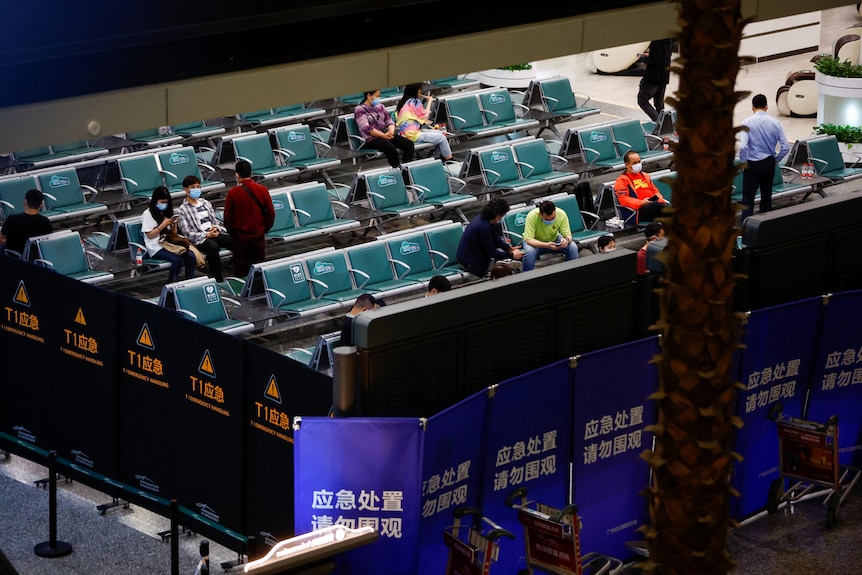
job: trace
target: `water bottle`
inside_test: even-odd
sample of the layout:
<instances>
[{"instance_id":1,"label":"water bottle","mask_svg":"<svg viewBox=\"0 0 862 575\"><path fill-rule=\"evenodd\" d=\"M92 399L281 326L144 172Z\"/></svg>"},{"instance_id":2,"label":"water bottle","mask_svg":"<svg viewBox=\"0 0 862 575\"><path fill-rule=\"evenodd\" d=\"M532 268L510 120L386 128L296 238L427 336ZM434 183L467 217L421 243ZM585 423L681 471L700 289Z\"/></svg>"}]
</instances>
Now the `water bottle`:
<instances>
[{"instance_id":1,"label":"water bottle","mask_svg":"<svg viewBox=\"0 0 862 575\"><path fill-rule=\"evenodd\" d=\"M136 254L135 265L137 266L141 266L142 264L143 256L142 251L139 247Z\"/></svg>"},{"instance_id":2,"label":"water bottle","mask_svg":"<svg viewBox=\"0 0 862 575\"><path fill-rule=\"evenodd\" d=\"M665 151L669 151L669 143L668 138L665 137L663 140L663 150Z\"/></svg>"}]
</instances>

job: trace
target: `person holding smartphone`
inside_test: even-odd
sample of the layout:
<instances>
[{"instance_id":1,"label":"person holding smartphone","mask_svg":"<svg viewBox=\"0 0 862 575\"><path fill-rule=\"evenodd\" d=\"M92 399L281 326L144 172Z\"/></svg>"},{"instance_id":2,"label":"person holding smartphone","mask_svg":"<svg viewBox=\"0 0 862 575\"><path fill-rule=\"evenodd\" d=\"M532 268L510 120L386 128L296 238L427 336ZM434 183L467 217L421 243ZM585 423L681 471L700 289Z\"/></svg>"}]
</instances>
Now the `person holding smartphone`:
<instances>
[{"instance_id":1,"label":"person holding smartphone","mask_svg":"<svg viewBox=\"0 0 862 575\"><path fill-rule=\"evenodd\" d=\"M652 222L660 215L665 205L669 203L663 197L647 173L643 172L643 165L637 152L630 150L623 155L626 171L617 178L614 185L614 191L620 205L631 210L636 213L636 223Z\"/></svg>"},{"instance_id":2,"label":"person holding smartphone","mask_svg":"<svg viewBox=\"0 0 862 575\"><path fill-rule=\"evenodd\" d=\"M526 217L523 235L524 245L524 254L522 260L522 271L526 272L534 269L535 263L542 254L549 253L562 253L566 261L577 259L579 255L579 247L573 240L568 217L564 210L556 207L552 201L544 200L535 208L528 213Z\"/></svg>"},{"instance_id":3,"label":"person holding smartphone","mask_svg":"<svg viewBox=\"0 0 862 575\"><path fill-rule=\"evenodd\" d=\"M144 244L150 257L169 261L171 265L168 278L168 283L179 281L181 271L185 266L185 278L190 279L195 277L197 261L194 253L187 249L182 255L170 252L163 246L162 237L170 231L177 232L177 226L178 216L174 214L170 192L163 186L159 186L153 191L148 208L143 213L141 219L144 238Z\"/></svg>"}]
</instances>

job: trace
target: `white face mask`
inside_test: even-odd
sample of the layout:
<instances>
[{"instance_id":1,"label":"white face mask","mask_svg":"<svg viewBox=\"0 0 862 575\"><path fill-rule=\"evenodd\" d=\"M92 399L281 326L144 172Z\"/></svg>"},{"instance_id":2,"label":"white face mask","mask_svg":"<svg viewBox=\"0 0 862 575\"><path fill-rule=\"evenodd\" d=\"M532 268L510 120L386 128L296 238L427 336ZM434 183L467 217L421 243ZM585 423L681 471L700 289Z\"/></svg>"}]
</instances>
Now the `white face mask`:
<instances>
[{"instance_id":1,"label":"white face mask","mask_svg":"<svg viewBox=\"0 0 862 575\"><path fill-rule=\"evenodd\" d=\"M643 168L643 165L640 161L639 163L633 164L631 167L632 172L635 173L641 173L641 172Z\"/></svg>"},{"instance_id":2,"label":"white face mask","mask_svg":"<svg viewBox=\"0 0 862 575\"><path fill-rule=\"evenodd\" d=\"M614 247L608 247L603 250L603 253L608 253L614 251L615 251L616 248Z\"/></svg>"}]
</instances>

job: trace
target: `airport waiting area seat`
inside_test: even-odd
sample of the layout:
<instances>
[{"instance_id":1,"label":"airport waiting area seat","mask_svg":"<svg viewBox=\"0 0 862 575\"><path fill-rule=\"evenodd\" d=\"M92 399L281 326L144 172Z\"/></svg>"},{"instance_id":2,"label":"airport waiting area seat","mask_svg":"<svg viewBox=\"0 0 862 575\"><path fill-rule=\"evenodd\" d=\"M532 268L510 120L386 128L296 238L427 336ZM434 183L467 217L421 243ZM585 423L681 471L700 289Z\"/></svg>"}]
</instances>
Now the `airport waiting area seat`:
<instances>
[{"instance_id":1,"label":"airport waiting area seat","mask_svg":"<svg viewBox=\"0 0 862 575\"><path fill-rule=\"evenodd\" d=\"M552 162L557 162L561 168L569 162L566 158L550 153L543 139L536 138L532 140L526 139L511 142L511 147L515 154L516 163L523 178L536 181L542 181L552 185L574 184L580 177L577 173L556 168Z\"/></svg>"},{"instance_id":2,"label":"airport waiting area seat","mask_svg":"<svg viewBox=\"0 0 862 575\"><path fill-rule=\"evenodd\" d=\"M478 153L478 157L483 186L492 191L504 193L526 192L536 190L546 190L556 183L573 181L577 179L577 175L573 173L562 177L557 181L553 178L544 178L540 176L535 178L524 176L521 171L522 166L527 173L536 168L534 164L519 166L513 144L502 144L481 149ZM540 145L544 148L543 140L537 140Z\"/></svg>"},{"instance_id":3,"label":"airport waiting area seat","mask_svg":"<svg viewBox=\"0 0 862 575\"><path fill-rule=\"evenodd\" d=\"M98 284L115 279L114 275L109 272L92 269L89 262L88 255L100 259L102 258L97 254L88 253L85 249L78 231L64 230L45 236L41 236L35 243L37 255L33 261L37 264L77 280L90 284Z\"/></svg>"},{"instance_id":4,"label":"airport waiting area seat","mask_svg":"<svg viewBox=\"0 0 862 575\"><path fill-rule=\"evenodd\" d=\"M211 176L217 171L213 167L199 161L193 147L187 146L181 148L164 151L157 154L160 171L165 185L173 196L183 192L182 182L186 176L196 176L200 181L202 193L216 192L225 189L225 183L220 181L207 179L202 175L201 168L207 169L207 177Z\"/></svg>"},{"instance_id":5,"label":"airport waiting area seat","mask_svg":"<svg viewBox=\"0 0 862 575\"><path fill-rule=\"evenodd\" d=\"M25 195L31 189L38 189L38 185L36 177L32 175L23 175L4 179L0 179L0 213L3 219L8 218L10 215L23 213L25 206ZM51 210L44 209L40 212L49 219L64 217L63 213Z\"/></svg>"},{"instance_id":6,"label":"airport waiting area seat","mask_svg":"<svg viewBox=\"0 0 862 575\"><path fill-rule=\"evenodd\" d=\"M435 206L419 202L413 202L409 196L402 172L399 168L386 167L367 171L362 171L355 173L351 193L354 201L360 190L363 190L372 211L372 223L383 234L383 224L387 221L394 219L407 218L435 211Z\"/></svg>"},{"instance_id":7,"label":"airport waiting area seat","mask_svg":"<svg viewBox=\"0 0 862 575\"><path fill-rule=\"evenodd\" d=\"M578 152L587 172L602 173L624 168L623 157L614 141L612 125L602 124L583 128L571 129L575 131ZM569 153L564 156L570 157Z\"/></svg>"},{"instance_id":8,"label":"airport waiting area seat","mask_svg":"<svg viewBox=\"0 0 862 575\"><path fill-rule=\"evenodd\" d=\"M71 167L64 168L38 174L37 179L39 186L45 197L45 209L52 214L48 216L49 220L54 221L99 214L104 214L108 212L108 206L102 203L92 202L92 199L99 193L95 188L81 184L76 168Z\"/></svg>"},{"instance_id":9,"label":"airport waiting area seat","mask_svg":"<svg viewBox=\"0 0 862 575\"><path fill-rule=\"evenodd\" d=\"M195 278L191 283L177 287L172 291L176 310L184 316L196 322L224 333L237 334L254 330L254 323L230 318L225 307L223 299L216 281L212 278ZM235 301L236 306L241 302ZM199 279L204 281L194 281Z\"/></svg>"},{"instance_id":10,"label":"airport waiting area seat","mask_svg":"<svg viewBox=\"0 0 862 575\"><path fill-rule=\"evenodd\" d=\"M119 157L117 161L122 187L125 194L131 198L149 201L154 190L158 187L165 185L158 159L156 153L150 153L124 157ZM171 192L171 197L175 199L181 199L185 196L185 192L181 189Z\"/></svg>"},{"instance_id":11,"label":"airport waiting area seat","mask_svg":"<svg viewBox=\"0 0 862 575\"><path fill-rule=\"evenodd\" d=\"M325 142L319 140L312 135L310 127L305 124L293 124L288 126L273 129L269 132L275 139L276 148L282 155L283 159L288 166L299 169L301 175L311 174L317 172L325 175L325 170L340 167L341 159L330 157L321 157L318 151L318 146L327 151L331 150L331 146Z\"/></svg>"},{"instance_id":12,"label":"airport waiting area seat","mask_svg":"<svg viewBox=\"0 0 862 575\"><path fill-rule=\"evenodd\" d=\"M356 286L343 250L336 250L331 252L318 254L303 259L303 263L308 280L311 284L312 297L351 305L366 290Z\"/></svg>"},{"instance_id":13,"label":"airport waiting area seat","mask_svg":"<svg viewBox=\"0 0 862 575\"><path fill-rule=\"evenodd\" d=\"M337 206L345 213L349 208L348 204L334 199L324 183L313 181L279 189L287 193L293 211L296 217L297 225L304 230L317 231L319 235L328 234L354 229L360 227L360 222L354 219L339 217L332 206Z\"/></svg>"},{"instance_id":14,"label":"airport waiting area seat","mask_svg":"<svg viewBox=\"0 0 862 575\"><path fill-rule=\"evenodd\" d=\"M415 281L426 285L432 277L437 275L456 276L466 274L466 271L445 265L437 269L433 260L425 229L421 226L416 228L378 236L375 241L384 243L387 249L396 274L397 278ZM454 257L449 253L440 252L446 259ZM432 228L437 226L431 224Z\"/></svg>"},{"instance_id":15,"label":"airport waiting area seat","mask_svg":"<svg viewBox=\"0 0 862 575\"><path fill-rule=\"evenodd\" d=\"M289 260L262 267L260 271L267 304L270 308L294 317L301 317L339 309L346 305L341 302L315 297L311 290L311 285L302 259L289 259Z\"/></svg>"},{"instance_id":16,"label":"airport waiting area seat","mask_svg":"<svg viewBox=\"0 0 862 575\"><path fill-rule=\"evenodd\" d=\"M562 122L577 120L600 112L599 107L589 106L590 97L585 95L577 94L573 91L570 80L566 77L559 76L531 81L524 95L523 105L530 109L530 116L539 120L543 124L536 135L547 129L551 131L559 138L561 137L555 125ZM582 101L578 102L578 96L582 96Z\"/></svg>"},{"instance_id":17,"label":"airport waiting area seat","mask_svg":"<svg viewBox=\"0 0 862 575\"><path fill-rule=\"evenodd\" d=\"M294 104L294 105L263 109L245 113L238 114L236 118L243 123L253 128L266 127L303 121L323 116L327 113L323 108L305 106L305 104Z\"/></svg>"},{"instance_id":18,"label":"airport waiting area seat","mask_svg":"<svg viewBox=\"0 0 862 575\"><path fill-rule=\"evenodd\" d=\"M506 90L492 89L461 93L439 97L435 110L435 122L445 123L448 131L458 138L471 139L481 138L538 128L539 122L533 119L517 117L510 93Z\"/></svg>"},{"instance_id":19,"label":"airport waiting area seat","mask_svg":"<svg viewBox=\"0 0 862 575\"><path fill-rule=\"evenodd\" d=\"M417 201L423 204L430 205L441 211L454 211L462 221L468 222L469 220L462 210L462 206L477 202L478 198L470 194L460 193L466 186L466 182L447 173L442 160L429 158L409 162L403 165L407 189L415 193Z\"/></svg>"},{"instance_id":20,"label":"airport waiting area seat","mask_svg":"<svg viewBox=\"0 0 862 575\"><path fill-rule=\"evenodd\" d=\"M614 143L622 156L629 151L637 152L645 166L659 162L673 160L673 151L662 149L663 138L655 135L645 133L641 122L635 119L631 119L612 123L611 127Z\"/></svg>"},{"instance_id":21,"label":"airport waiting area seat","mask_svg":"<svg viewBox=\"0 0 862 575\"><path fill-rule=\"evenodd\" d=\"M182 137L186 140L196 140L210 138L226 133L225 127L214 125L209 125L204 121L197 121L171 126L171 132Z\"/></svg>"},{"instance_id":22,"label":"airport waiting area seat","mask_svg":"<svg viewBox=\"0 0 862 575\"><path fill-rule=\"evenodd\" d=\"M814 163L817 176L828 178L834 182L840 182L847 181L862 177L862 165L860 156L848 153L856 159L848 166L841 151L838 146L837 138L833 135L828 136L811 138L805 141L810 161Z\"/></svg>"},{"instance_id":23,"label":"airport waiting area seat","mask_svg":"<svg viewBox=\"0 0 862 575\"><path fill-rule=\"evenodd\" d=\"M179 143L183 140L183 136L172 133L168 127L163 128L154 128L129 132L125 134L125 138L131 148L143 149L156 147Z\"/></svg>"},{"instance_id":24,"label":"airport waiting area seat","mask_svg":"<svg viewBox=\"0 0 862 575\"><path fill-rule=\"evenodd\" d=\"M297 175L301 170L279 162L276 156L287 155L271 147L269 133L254 133L235 138L231 140L234 150L236 160L245 160L251 165L252 177L261 181L269 181Z\"/></svg>"},{"instance_id":25,"label":"airport waiting area seat","mask_svg":"<svg viewBox=\"0 0 862 575\"><path fill-rule=\"evenodd\" d=\"M373 241L345 248L344 253L348 262L349 270L353 277L355 285L364 292L370 292L383 297L407 293L421 289L422 283L416 280L399 277L395 272L386 246L383 242Z\"/></svg>"},{"instance_id":26,"label":"airport waiting area seat","mask_svg":"<svg viewBox=\"0 0 862 575\"><path fill-rule=\"evenodd\" d=\"M457 262L457 250L463 235L464 227L460 222L439 222L440 225L427 227L424 232L432 262L433 268L441 275L467 277L468 273Z\"/></svg>"},{"instance_id":27,"label":"airport waiting area seat","mask_svg":"<svg viewBox=\"0 0 862 575\"><path fill-rule=\"evenodd\" d=\"M501 221L504 239L513 246L518 247L523 245L523 235L526 222L526 216L536 206L523 204L511 205L509 210Z\"/></svg>"}]
</instances>

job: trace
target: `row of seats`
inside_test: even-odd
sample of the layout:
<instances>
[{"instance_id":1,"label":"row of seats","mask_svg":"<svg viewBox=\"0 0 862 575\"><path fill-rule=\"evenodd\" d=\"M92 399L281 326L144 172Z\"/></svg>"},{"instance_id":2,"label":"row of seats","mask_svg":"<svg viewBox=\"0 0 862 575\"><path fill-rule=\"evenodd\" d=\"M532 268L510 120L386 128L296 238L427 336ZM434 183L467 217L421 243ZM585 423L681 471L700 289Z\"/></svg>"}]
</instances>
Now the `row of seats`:
<instances>
[{"instance_id":1,"label":"row of seats","mask_svg":"<svg viewBox=\"0 0 862 575\"><path fill-rule=\"evenodd\" d=\"M637 119L621 119L568 129L561 143L559 155L569 158L578 158L583 165L582 171L595 174L624 169L624 154L630 150L638 153L645 165L672 160L673 152L658 146L664 138L644 131L643 125Z\"/></svg>"}]
</instances>

